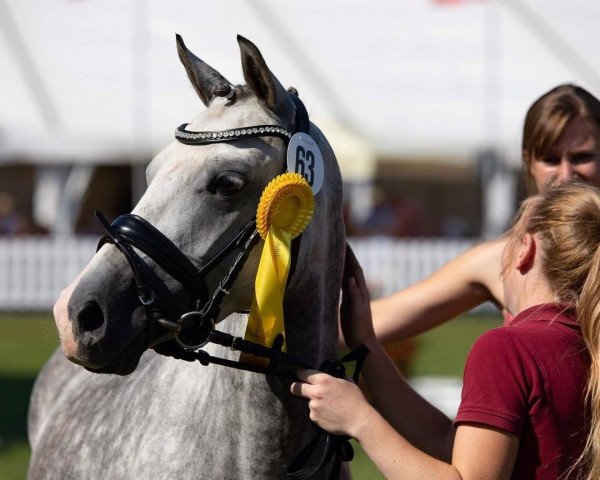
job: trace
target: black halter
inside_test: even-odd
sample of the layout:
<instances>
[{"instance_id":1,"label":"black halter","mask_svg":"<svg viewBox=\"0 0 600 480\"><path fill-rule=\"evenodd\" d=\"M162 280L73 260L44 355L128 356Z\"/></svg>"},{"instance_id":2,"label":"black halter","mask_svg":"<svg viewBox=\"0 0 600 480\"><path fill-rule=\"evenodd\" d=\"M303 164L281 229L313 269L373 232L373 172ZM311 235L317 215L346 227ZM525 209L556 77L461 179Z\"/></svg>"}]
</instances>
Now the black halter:
<instances>
[{"instance_id":1,"label":"black halter","mask_svg":"<svg viewBox=\"0 0 600 480\"><path fill-rule=\"evenodd\" d=\"M215 321L219 314L221 302L241 270L251 250L259 239L255 219L250 220L227 245L200 269L195 266L176 245L150 223L138 215L130 214L122 215L110 224L98 210L95 215L107 234L99 242L98 249L105 243L113 243L126 258L134 276L140 302L144 307L150 331L158 325L171 332L184 350L179 352L168 352L172 356L190 361L198 360L202 365L214 364L295 380L294 370L299 367L314 368L295 355L281 351L283 339L280 335L270 348L215 330ZM352 460L353 452L348 437L334 435L317 428L317 434L313 439L290 464L286 470L287 477L293 480L335 479L339 477L341 462ZM155 302L159 296L146 279L149 267L136 251L134 247L156 262L158 266L187 289L192 300L191 310L181 316L178 322L163 318ZM179 142L189 145L201 145L267 136L282 138L287 145L293 134L286 129L276 125L263 125L213 132L194 132L186 129L187 124L183 124L175 131L175 137ZM268 359L268 366L264 366L212 356L200 348L209 342L225 346L254 356ZM353 377L357 382L362 364L369 350L362 346L339 361L327 360L317 369L341 378L345 372L342 362L357 361ZM218 264L236 249L240 252L209 299L205 276ZM309 132L309 121L306 109L298 97L289 93L296 107L295 132Z\"/></svg>"}]
</instances>

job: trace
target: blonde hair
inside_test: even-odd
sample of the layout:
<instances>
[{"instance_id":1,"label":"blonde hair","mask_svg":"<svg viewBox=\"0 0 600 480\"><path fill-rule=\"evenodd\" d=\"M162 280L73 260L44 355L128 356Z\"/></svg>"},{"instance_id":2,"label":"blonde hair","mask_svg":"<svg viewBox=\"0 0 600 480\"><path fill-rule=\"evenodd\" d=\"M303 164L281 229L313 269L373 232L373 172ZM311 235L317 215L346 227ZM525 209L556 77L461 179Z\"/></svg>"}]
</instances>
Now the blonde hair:
<instances>
[{"instance_id":1,"label":"blonde hair","mask_svg":"<svg viewBox=\"0 0 600 480\"><path fill-rule=\"evenodd\" d=\"M591 361L586 392L586 399L591 421L589 435L582 455L568 473L575 476L577 472L588 480L600 479L600 189L587 184L576 183L552 188L546 194L533 197L525 201L521 207L515 224L509 232L507 251L511 256L511 242L516 242L526 233L537 234L541 248L542 269L559 302L573 305Z\"/></svg>"}]
</instances>

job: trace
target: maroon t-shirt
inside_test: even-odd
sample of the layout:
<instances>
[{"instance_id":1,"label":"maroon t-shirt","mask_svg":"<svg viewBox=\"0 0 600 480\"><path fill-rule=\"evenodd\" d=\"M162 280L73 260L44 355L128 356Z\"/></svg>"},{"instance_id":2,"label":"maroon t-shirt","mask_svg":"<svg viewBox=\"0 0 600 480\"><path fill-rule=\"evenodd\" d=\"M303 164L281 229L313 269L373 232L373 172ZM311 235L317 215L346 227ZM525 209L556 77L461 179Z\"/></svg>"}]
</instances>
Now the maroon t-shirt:
<instances>
[{"instance_id":1,"label":"maroon t-shirt","mask_svg":"<svg viewBox=\"0 0 600 480\"><path fill-rule=\"evenodd\" d=\"M557 479L569 468L582 452L587 433L584 410L584 396L590 360L572 310L560 305L546 304L529 308L517 315L509 325L491 330L480 337L470 351L465 369L461 404L455 421L456 426L466 422L476 422L501 429L520 437L519 450L512 479Z\"/></svg>"}]
</instances>

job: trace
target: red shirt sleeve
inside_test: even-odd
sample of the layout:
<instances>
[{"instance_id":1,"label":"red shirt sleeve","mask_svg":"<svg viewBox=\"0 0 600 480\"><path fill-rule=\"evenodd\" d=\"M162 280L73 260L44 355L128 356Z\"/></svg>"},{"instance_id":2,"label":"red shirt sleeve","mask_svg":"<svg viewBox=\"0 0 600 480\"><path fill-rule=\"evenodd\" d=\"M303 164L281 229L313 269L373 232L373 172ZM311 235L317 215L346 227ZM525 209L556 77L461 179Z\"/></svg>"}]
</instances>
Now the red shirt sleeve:
<instances>
[{"instance_id":1,"label":"red shirt sleeve","mask_svg":"<svg viewBox=\"0 0 600 480\"><path fill-rule=\"evenodd\" d=\"M483 424L501 429L518 436L521 434L524 420L528 415L530 384L527 373L531 363L522 347L507 328L500 328L488 332L478 339L468 355L464 373L461 403L454 423L456 427L462 423L471 422Z\"/></svg>"}]
</instances>

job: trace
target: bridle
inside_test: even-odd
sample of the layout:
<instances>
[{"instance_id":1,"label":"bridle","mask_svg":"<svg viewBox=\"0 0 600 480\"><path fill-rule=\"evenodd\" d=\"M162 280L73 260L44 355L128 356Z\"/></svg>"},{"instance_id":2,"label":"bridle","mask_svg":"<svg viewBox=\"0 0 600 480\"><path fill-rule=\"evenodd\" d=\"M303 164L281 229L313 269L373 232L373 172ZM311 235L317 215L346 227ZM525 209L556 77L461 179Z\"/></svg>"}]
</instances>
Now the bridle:
<instances>
[{"instance_id":1,"label":"bridle","mask_svg":"<svg viewBox=\"0 0 600 480\"><path fill-rule=\"evenodd\" d=\"M200 270L161 232L140 216L132 214L121 215L110 225L99 211L95 214L107 234L99 241L98 249L105 243L113 243L126 258L134 277L140 303L144 308L149 328L159 325L174 334L177 341L186 350L195 350L202 347L206 340L194 344L193 337L180 338L183 332L202 325L213 325L220 312L220 305L243 266L253 246L257 243L259 238L255 220L249 221L230 242L211 258ZM173 278L183 285L188 290L191 300L189 310L177 323L161 317L156 302L161 297L151 286L144 273L149 267L133 248L133 246L144 253ZM205 278L222 260L236 249L240 252L210 298Z\"/></svg>"},{"instance_id":2,"label":"bridle","mask_svg":"<svg viewBox=\"0 0 600 480\"><path fill-rule=\"evenodd\" d=\"M158 325L173 333L180 346L187 351L196 351L209 341L209 334L214 329L215 321L219 314L222 301L240 272L252 249L259 239L255 219L249 220L239 231L232 240L199 269L188 258L175 244L149 222L135 214L121 215L110 224L99 211L95 215L107 234L99 242L98 249L105 243L113 243L125 257L133 274L140 302L144 309L149 328L154 328ZM294 132L277 125L259 125L220 131L193 132L186 129L187 124L180 125L175 132L175 138L183 144L196 146L269 136L278 137L287 144L295 132L308 132L309 122L306 109L298 97L289 93L297 109ZM156 304L158 299L165 301L147 279L147 265L133 247L144 253L169 275L185 287L191 297L190 310L176 322L162 318ZM214 291L209 295L205 277L236 249L238 255Z\"/></svg>"},{"instance_id":3,"label":"bridle","mask_svg":"<svg viewBox=\"0 0 600 480\"><path fill-rule=\"evenodd\" d=\"M184 351L172 356L186 360L197 360L205 366L211 363L288 379L295 380L294 368L316 368L295 355L281 351L283 339L280 335L270 348L216 330L215 321L219 315L222 301L240 272L252 249L259 240L255 219L249 220L230 241L201 268L197 268L180 249L148 221L135 214L121 215L110 224L98 210L95 215L107 234L99 242L98 249L106 243L112 243L124 255L133 274L140 303L144 308L149 331L159 326L172 333ZM290 464L286 471L289 478L297 480L321 477L335 478L342 462L352 460L353 452L347 437L329 434L319 429L315 437ZM175 138L183 144L197 146L267 136L282 138L286 147L294 133L303 132L308 134L310 124L306 109L298 97L290 92L290 96L296 108L294 132L277 125L259 125L220 131L200 132L188 131L185 123L176 129ZM148 279L149 267L135 249L144 253L169 275L185 287L191 297L190 310L181 316L177 322L163 318L157 304L169 300L155 290ZM342 361L356 361L354 376L356 382L368 349L361 347L340 360L327 360L317 369L341 378L346 373ZM200 349L208 342L225 346L253 356L268 359L267 367L251 362L235 361L211 355ZM238 254L214 291L209 295L205 277L228 256L237 250ZM322 455L314 454L322 450Z\"/></svg>"}]
</instances>

